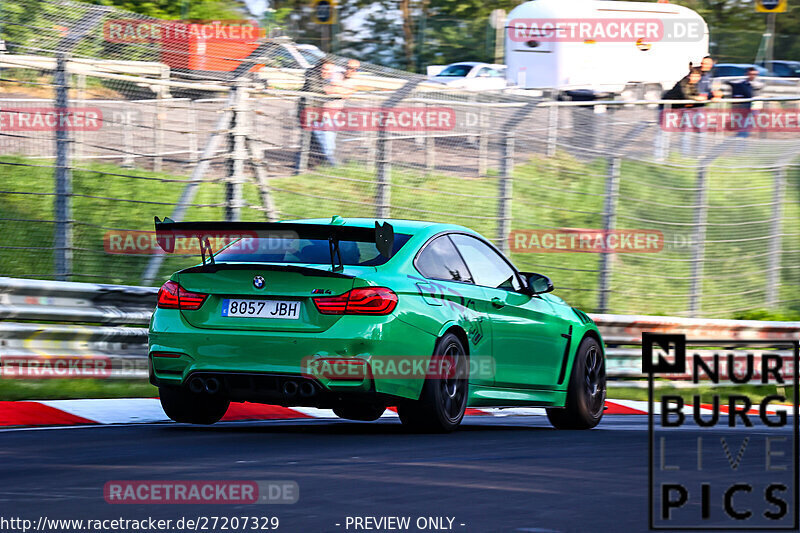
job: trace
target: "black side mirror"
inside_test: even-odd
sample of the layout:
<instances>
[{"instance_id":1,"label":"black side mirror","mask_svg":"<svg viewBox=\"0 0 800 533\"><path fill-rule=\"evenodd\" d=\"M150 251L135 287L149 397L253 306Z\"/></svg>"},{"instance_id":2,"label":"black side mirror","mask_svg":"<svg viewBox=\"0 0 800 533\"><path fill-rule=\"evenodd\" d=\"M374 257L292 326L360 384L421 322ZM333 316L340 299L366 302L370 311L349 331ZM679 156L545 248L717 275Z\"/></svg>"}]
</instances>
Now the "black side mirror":
<instances>
[{"instance_id":1,"label":"black side mirror","mask_svg":"<svg viewBox=\"0 0 800 533\"><path fill-rule=\"evenodd\" d=\"M527 283L528 292L533 295L550 292L554 290L554 286L550 278L544 275L536 273L522 273Z\"/></svg>"}]
</instances>

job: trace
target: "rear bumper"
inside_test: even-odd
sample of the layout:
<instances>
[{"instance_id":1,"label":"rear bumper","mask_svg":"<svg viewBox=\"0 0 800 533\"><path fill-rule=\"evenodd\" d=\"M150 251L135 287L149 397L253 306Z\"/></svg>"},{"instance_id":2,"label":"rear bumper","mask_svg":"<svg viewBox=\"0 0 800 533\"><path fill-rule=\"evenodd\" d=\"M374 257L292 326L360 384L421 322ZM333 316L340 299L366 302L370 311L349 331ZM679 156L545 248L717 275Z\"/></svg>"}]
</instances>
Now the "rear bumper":
<instances>
[{"instance_id":1,"label":"rear bumper","mask_svg":"<svg viewBox=\"0 0 800 533\"><path fill-rule=\"evenodd\" d=\"M314 357L337 358L361 358L367 361L384 356L417 355L432 355L436 337L389 315L385 317L345 316L324 332L312 333L202 329L189 325L177 310L157 309L151 320L149 338L151 382L158 386L186 386L190 377L196 373L221 375L227 379L236 376L287 376L295 380L307 379L303 376L303 359ZM340 380L332 381L320 378L313 381L320 389L319 399L330 393L358 396L374 394L417 399L423 386L421 379L386 379ZM271 388L265 380L263 391L259 385L236 396L239 401L262 401L266 403L278 403L271 394L261 394ZM168 353L169 357L159 356L158 353Z\"/></svg>"}]
</instances>

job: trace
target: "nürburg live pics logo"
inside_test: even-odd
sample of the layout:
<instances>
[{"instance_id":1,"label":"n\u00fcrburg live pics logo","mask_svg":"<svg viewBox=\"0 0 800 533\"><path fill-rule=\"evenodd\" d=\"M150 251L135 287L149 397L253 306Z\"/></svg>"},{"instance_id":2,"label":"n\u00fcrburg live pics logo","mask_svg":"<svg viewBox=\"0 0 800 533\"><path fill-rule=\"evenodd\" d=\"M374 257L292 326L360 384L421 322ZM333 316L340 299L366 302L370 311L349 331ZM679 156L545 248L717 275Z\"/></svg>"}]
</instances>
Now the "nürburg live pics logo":
<instances>
[{"instance_id":1,"label":"n\u00fcrburg live pics logo","mask_svg":"<svg viewBox=\"0 0 800 533\"><path fill-rule=\"evenodd\" d=\"M685 335L642 333L642 368L649 378L649 527L653 530L798 530L798 340L686 340Z\"/></svg>"}]
</instances>

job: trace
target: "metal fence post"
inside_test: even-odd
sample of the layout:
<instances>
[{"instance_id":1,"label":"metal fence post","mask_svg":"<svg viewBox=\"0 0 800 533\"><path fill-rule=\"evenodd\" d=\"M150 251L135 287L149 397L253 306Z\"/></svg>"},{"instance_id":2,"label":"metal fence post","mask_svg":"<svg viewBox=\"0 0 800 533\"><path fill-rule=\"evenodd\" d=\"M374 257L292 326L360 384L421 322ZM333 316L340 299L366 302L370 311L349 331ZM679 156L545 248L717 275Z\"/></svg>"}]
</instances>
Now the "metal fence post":
<instances>
[{"instance_id":1,"label":"metal fence post","mask_svg":"<svg viewBox=\"0 0 800 533\"><path fill-rule=\"evenodd\" d=\"M235 95L233 103L233 122L229 137L229 149L228 174L226 184L225 221L239 221L241 217L241 208L244 204L242 195L244 179L244 167L247 156L247 148L246 144L247 132L247 91L243 79L237 80L233 89Z\"/></svg>"},{"instance_id":2,"label":"metal fence post","mask_svg":"<svg viewBox=\"0 0 800 533\"><path fill-rule=\"evenodd\" d=\"M390 183L391 163L390 165L391 149L391 140L387 139L387 133L385 129L381 128L378 133L376 145L376 182L377 186L376 191L376 217L382 219L390 217L390 195L391 197Z\"/></svg>"},{"instance_id":3,"label":"metal fence post","mask_svg":"<svg viewBox=\"0 0 800 533\"><path fill-rule=\"evenodd\" d=\"M695 228L695 241L692 254L690 281L689 306L689 317L696 317L701 310L700 300L701 300L704 251L706 230L707 212L707 168L704 166L699 169L697 178L694 222Z\"/></svg>"},{"instance_id":4,"label":"metal fence post","mask_svg":"<svg viewBox=\"0 0 800 533\"><path fill-rule=\"evenodd\" d=\"M308 164L310 155L311 141L311 137L313 133L312 130L301 127L300 130L300 144L297 162L297 167L295 170L295 174L300 174L306 172L308 169Z\"/></svg>"},{"instance_id":5,"label":"metal fence post","mask_svg":"<svg viewBox=\"0 0 800 533\"><path fill-rule=\"evenodd\" d=\"M72 245L73 244L71 210L72 180L70 164L70 138L68 129L59 127L56 131L56 155L54 208L55 222L54 245L54 256L55 278L59 281L68 281L72 271ZM67 54L59 53L56 59L56 66L54 84L56 88L56 113L60 116L69 113L69 103L68 99L69 85L69 77L67 71Z\"/></svg>"},{"instance_id":6,"label":"metal fence post","mask_svg":"<svg viewBox=\"0 0 800 533\"><path fill-rule=\"evenodd\" d=\"M620 157L610 157L608 160L608 167L605 185L603 220L603 229L606 240L610 231L614 229L615 225L617 201L619 194L619 185L621 162ZM600 255L599 284L599 290L598 313L604 313L608 312L611 274L611 258L609 253L605 252Z\"/></svg>"},{"instance_id":7,"label":"metal fence post","mask_svg":"<svg viewBox=\"0 0 800 533\"><path fill-rule=\"evenodd\" d=\"M663 161L669 158L671 139L671 134L664 126L665 117L671 112L671 104L666 104L662 109L658 110L656 129L655 158L658 161Z\"/></svg>"},{"instance_id":8,"label":"metal fence post","mask_svg":"<svg viewBox=\"0 0 800 533\"><path fill-rule=\"evenodd\" d=\"M550 157L554 156L556 152L557 137L558 131L558 116L559 110L557 105L550 105L548 109L548 119L547 142L546 155Z\"/></svg>"},{"instance_id":9,"label":"metal fence post","mask_svg":"<svg viewBox=\"0 0 800 533\"><path fill-rule=\"evenodd\" d=\"M779 294L781 259L781 251L783 212L783 201L785 192L786 172L786 167L781 167L775 172L773 195L773 209L769 245L769 265L767 273L767 280L766 303L767 308L775 308L779 300Z\"/></svg>"},{"instance_id":10,"label":"metal fence post","mask_svg":"<svg viewBox=\"0 0 800 533\"><path fill-rule=\"evenodd\" d=\"M513 192L512 175L514 162L515 135L514 131L508 131L504 139L501 166L501 172L498 182L499 186L498 195L498 227L497 240L499 248L505 253L509 254L509 244L510 226L512 218L512 208Z\"/></svg>"}]
</instances>

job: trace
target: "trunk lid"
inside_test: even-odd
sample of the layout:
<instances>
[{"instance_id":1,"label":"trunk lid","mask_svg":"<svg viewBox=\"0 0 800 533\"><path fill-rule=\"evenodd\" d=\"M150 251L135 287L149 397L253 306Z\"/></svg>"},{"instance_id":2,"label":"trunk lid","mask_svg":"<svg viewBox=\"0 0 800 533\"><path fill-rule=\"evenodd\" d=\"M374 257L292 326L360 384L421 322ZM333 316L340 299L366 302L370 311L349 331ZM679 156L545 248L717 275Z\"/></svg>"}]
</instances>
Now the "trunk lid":
<instances>
[{"instance_id":1,"label":"trunk lid","mask_svg":"<svg viewBox=\"0 0 800 533\"><path fill-rule=\"evenodd\" d=\"M325 331L340 319L342 315L327 315L319 313L312 300L314 296L329 296L342 294L353 288L358 268L347 268L341 272L333 272L321 265L270 265L264 264L219 263L212 265L188 269L178 273L177 281L184 289L210 295L197 311L181 310L183 317L194 327L211 329L315 332ZM237 316L232 311L241 307L243 301L254 302L256 311L260 308L268 315L270 309L276 310L282 302L297 318L276 318L268 316ZM263 288L257 288L253 280L259 276L263 278ZM295 304L300 308L296 312L293 308Z\"/></svg>"}]
</instances>

